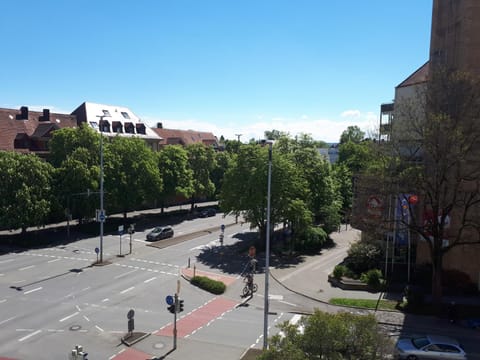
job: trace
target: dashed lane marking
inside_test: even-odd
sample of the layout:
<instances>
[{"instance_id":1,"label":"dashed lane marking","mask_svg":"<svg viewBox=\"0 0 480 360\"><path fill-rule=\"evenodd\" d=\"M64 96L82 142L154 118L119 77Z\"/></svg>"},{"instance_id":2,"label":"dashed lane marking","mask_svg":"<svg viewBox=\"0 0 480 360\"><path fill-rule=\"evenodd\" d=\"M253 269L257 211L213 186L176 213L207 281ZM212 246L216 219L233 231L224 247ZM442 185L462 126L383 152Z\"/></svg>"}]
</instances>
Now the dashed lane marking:
<instances>
[{"instance_id":1,"label":"dashed lane marking","mask_svg":"<svg viewBox=\"0 0 480 360\"><path fill-rule=\"evenodd\" d=\"M40 287L30 290L24 292L23 294L26 295L40 290L44 288L43 287Z\"/></svg>"},{"instance_id":2,"label":"dashed lane marking","mask_svg":"<svg viewBox=\"0 0 480 360\"><path fill-rule=\"evenodd\" d=\"M17 340L20 342L24 342L23 341L28 339L29 338L34 336L41 332L41 330L36 330L38 331L34 331L34 332L27 335Z\"/></svg>"}]
</instances>

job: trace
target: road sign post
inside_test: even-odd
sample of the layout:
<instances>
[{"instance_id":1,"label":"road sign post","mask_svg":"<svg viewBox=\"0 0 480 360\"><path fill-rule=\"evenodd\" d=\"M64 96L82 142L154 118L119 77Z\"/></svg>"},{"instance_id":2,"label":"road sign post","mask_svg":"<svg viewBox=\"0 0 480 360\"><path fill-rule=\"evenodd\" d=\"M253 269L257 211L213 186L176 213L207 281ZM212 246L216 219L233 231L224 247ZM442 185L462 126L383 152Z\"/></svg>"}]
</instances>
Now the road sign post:
<instances>
[{"instance_id":1,"label":"road sign post","mask_svg":"<svg viewBox=\"0 0 480 360\"><path fill-rule=\"evenodd\" d=\"M122 225L121 224L118 228L119 238L119 257L123 257L122 252L122 235L124 230L124 226Z\"/></svg>"}]
</instances>

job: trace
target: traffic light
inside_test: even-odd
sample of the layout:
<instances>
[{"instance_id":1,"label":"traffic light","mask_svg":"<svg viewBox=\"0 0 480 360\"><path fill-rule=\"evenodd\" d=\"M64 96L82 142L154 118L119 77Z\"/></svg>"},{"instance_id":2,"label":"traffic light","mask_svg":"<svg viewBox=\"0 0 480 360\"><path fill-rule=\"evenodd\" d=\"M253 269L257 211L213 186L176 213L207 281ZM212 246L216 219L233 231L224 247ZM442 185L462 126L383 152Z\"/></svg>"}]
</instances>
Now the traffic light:
<instances>
[{"instance_id":1,"label":"traffic light","mask_svg":"<svg viewBox=\"0 0 480 360\"><path fill-rule=\"evenodd\" d=\"M171 304L173 305L168 306L168 308L167 308L169 312L174 313L175 313L175 304Z\"/></svg>"},{"instance_id":2,"label":"traffic light","mask_svg":"<svg viewBox=\"0 0 480 360\"><path fill-rule=\"evenodd\" d=\"M179 299L179 311L177 312L182 312L184 309L184 301L183 299Z\"/></svg>"}]
</instances>

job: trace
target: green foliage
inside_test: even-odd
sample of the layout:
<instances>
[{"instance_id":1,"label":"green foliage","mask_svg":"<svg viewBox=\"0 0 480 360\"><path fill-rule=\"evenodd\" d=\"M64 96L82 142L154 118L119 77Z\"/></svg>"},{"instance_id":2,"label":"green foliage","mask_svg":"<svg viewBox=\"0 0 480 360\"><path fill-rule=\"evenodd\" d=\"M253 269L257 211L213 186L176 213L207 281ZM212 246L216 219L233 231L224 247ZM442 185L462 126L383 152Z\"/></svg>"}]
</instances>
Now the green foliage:
<instances>
[{"instance_id":1,"label":"green foliage","mask_svg":"<svg viewBox=\"0 0 480 360\"><path fill-rule=\"evenodd\" d=\"M270 347L257 359L266 360L275 360L294 359L298 360L317 359L349 359L368 360L383 359L386 355L391 353L392 347L391 341L383 335L373 315L359 315L343 312L332 314L315 310L314 314L308 317L302 317L298 325L293 325L285 322L279 326L285 336L275 335L270 340ZM299 325L304 327L303 333L299 331Z\"/></svg>"},{"instance_id":2,"label":"green foliage","mask_svg":"<svg viewBox=\"0 0 480 360\"><path fill-rule=\"evenodd\" d=\"M378 269L371 269L367 271L368 272L362 274L360 278L361 281L367 284L372 288L374 289L378 289L382 286L383 282L383 277L382 272Z\"/></svg>"},{"instance_id":3,"label":"green foliage","mask_svg":"<svg viewBox=\"0 0 480 360\"><path fill-rule=\"evenodd\" d=\"M180 195L188 198L192 195L194 190L193 185L193 172L190 168L188 161L188 152L182 146L176 145L167 145L158 152L158 165L159 171L163 184L163 190L161 193L161 199L162 203L168 203L168 200Z\"/></svg>"},{"instance_id":4,"label":"green foliage","mask_svg":"<svg viewBox=\"0 0 480 360\"><path fill-rule=\"evenodd\" d=\"M127 138L118 136L113 138L105 144L105 164L104 168L105 180L105 188L109 202L114 205L118 210L123 211L126 217L126 212L139 206L150 197L157 198L161 191L163 186L158 167L156 158L152 150L146 145L145 141L139 138Z\"/></svg>"},{"instance_id":5,"label":"green foliage","mask_svg":"<svg viewBox=\"0 0 480 360\"><path fill-rule=\"evenodd\" d=\"M3 229L16 229L21 228L24 232L28 226L39 226L44 224L50 212L51 204L51 181L53 169L51 165L43 161L35 155L25 155L13 152L0 151L0 169L2 169L2 175L0 178L0 223Z\"/></svg>"},{"instance_id":6,"label":"green foliage","mask_svg":"<svg viewBox=\"0 0 480 360\"><path fill-rule=\"evenodd\" d=\"M336 265L333 271L333 277L338 280L339 280L344 276L346 275L348 270L346 266L344 265Z\"/></svg>"},{"instance_id":7,"label":"green foliage","mask_svg":"<svg viewBox=\"0 0 480 360\"><path fill-rule=\"evenodd\" d=\"M222 294L226 291L226 286L223 282L211 279L207 277L203 276L195 276L190 280L191 284L217 295Z\"/></svg>"},{"instance_id":8,"label":"green foliage","mask_svg":"<svg viewBox=\"0 0 480 360\"><path fill-rule=\"evenodd\" d=\"M398 310L398 300L382 300L378 301L378 299L363 299L341 298L333 298L329 300L329 304L338 305L349 307L359 307L371 309L388 310Z\"/></svg>"},{"instance_id":9,"label":"green foliage","mask_svg":"<svg viewBox=\"0 0 480 360\"><path fill-rule=\"evenodd\" d=\"M361 274L369 270L373 269L378 268L383 258L382 249L378 246L372 243L360 241L352 244L348 252L348 256L345 262L346 262L347 267L357 274Z\"/></svg>"},{"instance_id":10,"label":"green foliage","mask_svg":"<svg viewBox=\"0 0 480 360\"><path fill-rule=\"evenodd\" d=\"M205 196L207 197L213 195L215 191L215 186L210 177L211 172L215 168L216 164L213 147L208 147L200 143L196 143L187 146L186 148L188 155L189 166L193 172L193 184L192 205L195 197Z\"/></svg>"},{"instance_id":11,"label":"green foliage","mask_svg":"<svg viewBox=\"0 0 480 360\"><path fill-rule=\"evenodd\" d=\"M297 242L295 247L297 250L314 251L320 250L327 243L329 239L327 234L322 228L318 227L309 226L303 235L299 242Z\"/></svg>"},{"instance_id":12,"label":"green foliage","mask_svg":"<svg viewBox=\"0 0 480 360\"><path fill-rule=\"evenodd\" d=\"M355 125L356 126L348 126L348 128L342 132L340 139L340 143L342 144L350 142L357 143L357 144L361 142L364 138L365 134L359 127Z\"/></svg>"}]
</instances>

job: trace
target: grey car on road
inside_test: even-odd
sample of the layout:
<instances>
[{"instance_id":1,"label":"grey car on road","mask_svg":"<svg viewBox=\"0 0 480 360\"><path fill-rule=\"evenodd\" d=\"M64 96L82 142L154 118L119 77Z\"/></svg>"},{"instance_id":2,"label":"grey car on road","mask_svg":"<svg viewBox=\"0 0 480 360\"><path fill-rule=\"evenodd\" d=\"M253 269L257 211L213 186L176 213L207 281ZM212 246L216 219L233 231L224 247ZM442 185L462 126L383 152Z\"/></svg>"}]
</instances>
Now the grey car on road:
<instances>
[{"instance_id":1,"label":"grey car on road","mask_svg":"<svg viewBox=\"0 0 480 360\"><path fill-rule=\"evenodd\" d=\"M395 354L396 359L406 359L410 360L431 359L466 360L467 356L461 344L456 340L450 337L435 335L417 335L415 336L408 336L399 338L395 347Z\"/></svg>"},{"instance_id":2,"label":"grey car on road","mask_svg":"<svg viewBox=\"0 0 480 360\"><path fill-rule=\"evenodd\" d=\"M148 241L155 241L167 238L173 237L174 233L173 227L169 226L165 226L163 227L155 227L152 231L148 233L146 237Z\"/></svg>"}]
</instances>

